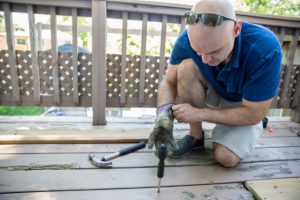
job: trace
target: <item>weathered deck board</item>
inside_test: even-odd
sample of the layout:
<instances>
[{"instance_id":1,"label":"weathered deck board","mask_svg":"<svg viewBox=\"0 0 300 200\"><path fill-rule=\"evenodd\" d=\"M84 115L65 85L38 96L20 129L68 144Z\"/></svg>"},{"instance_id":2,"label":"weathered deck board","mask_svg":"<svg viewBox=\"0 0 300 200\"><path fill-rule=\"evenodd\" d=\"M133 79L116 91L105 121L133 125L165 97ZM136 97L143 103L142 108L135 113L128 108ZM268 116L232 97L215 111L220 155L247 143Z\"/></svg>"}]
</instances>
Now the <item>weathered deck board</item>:
<instances>
[{"instance_id":1,"label":"weathered deck board","mask_svg":"<svg viewBox=\"0 0 300 200\"><path fill-rule=\"evenodd\" d=\"M47 117L39 116L32 116L28 117L24 116L10 116L12 117L4 116L0 116L1 127L7 129L15 129L19 127L26 127L32 129L60 129L62 128L66 130L69 129L87 129L96 128L92 124L92 117L83 117L61 116L60 117L54 116L45 116ZM132 129L136 128L145 129L153 128L155 116L149 116L145 117L137 118L126 117L122 118L118 117L111 117L107 119L108 123L105 127L100 126L101 128L108 129L118 129L122 128L127 129ZM270 118L268 125L273 127L274 130L281 129L300 129L300 124L286 120L284 121L277 121L283 119ZM187 130L188 126L182 123L175 122L174 128L178 130ZM213 124L204 122L202 127L205 129L212 129Z\"/></svg>"},{"instance_id":2,"label":"weathered deck board","mask_svg":"<svg viewBox=\"0 0 300 200\"><path fill-rule=\"evenodd\" d=\"M0 144L32 144L36 143L53 144L71 144L88 144L92 143L96 144L113 143L130 143L137 142L143 140L147 140L152 129L141 130L143 129L137 129L130 131L121 130L113 131L103 130L91 131L79 131L79 133L76 131L51 130L43 131L27 131L19 131L18 134L13 134L5 129L5 135L0 134ZM265 132L262 137L258 141L260 142L259 145L268 145L271 140L273 144L272 146L277 145L280 143L287 144L290 146L300 146L300 140L295 140L297 129L292 129L289 133L289 137L276 137L276 131L273 138L272 133L268 136ZM175 131L174 136L176 140L182 137L189 132L181 131ZM267 138L263 144L261 141L263 137ZM295 136L290 135L294 134Z\"/></svg>"},{"instance_id":3,"label":"weathered deck board","mask_svg":"<svg viewBox=\"0 0 300 200\"><path fill-rule=\"evenodd\" d=\"M299 200L300 194L300 179L298 178L291 178L287 179L282 179L266 180L252 181L246 182L246 187L254 194L256 199L259 200L281 200L285 199L292 200Z\"/></svg>"},{"instance_id":4,"label":"weathered deck board","mask_svg":"<svg viewBox=\"0 0 300 200\"><path fill-rule=\"evenodd\" d=\"M151 188L155 188L157 184L157 168L126 168L122 169L109 169L53 170L13 171L0 171L1 182L0 187L0 193L25 192L50 191L84 190L107 189ZM233 183L241 182L247 180L257 180L275 178L279 178L300 177L300 160L295 161L268 162L252 163L239 164L236 168L230 169L225 168L218 165L214 165L174 167L166 167L162 186L190 186L204 184Z\"/></svg>"},{"instance_id":5,"label":"weathered deck board","mask_svg":"<svg viewBox=\"0 0 300 200\"><path fill-rule=\"evenodd\" d=\"M0 154L0 169L4 170L22 170L55 169L82 169L95 168L88 159L87 153L57 154L28 154L25 153L21 154ZM300 160L300 154L299 147L287 147L285 148L280 148L256 149L253 154L241 161L242 163L257 162L293 160ZM133 153L113 160L113 167L115 168L156 167L158 162L158 160L152 152L146 153ZM190 156L179 159L166 159L165 166L186 166L210 164L216 164L213 150L198 150L188 154ZM107 153L97 154L97 156L105 156Z\"/></svg>"},{"instance_id":6,"label":"weathered deck board","mask_svg":"<svg viewBox=\"0 0 300 200\"><path fill-rule=\"evenodd\" d=\"M0 145L0 154L5 153L87 153L94 152L98 153L113 152L117 151L121 149L129 146L129 144L122 143L120 144L22 144L4 145ZM300 137L270 137L268 138L259 138L255 148L283 147L300 147ZM211 139L206 139L206 148L212 148ZM147 148L145 148L139 151L145 152L152 151Z\"/></svg>"},{"instance_id":7,"label":"weathered deck board","mask_svg":"<svg viewBox=\"0 0 300 200\"><path fill-rule=\"evenodd\" d=\"M0 135L69 135L88 136L92 136L96 135L106 137L111 136L112 138L116 137L120 137L120 138L124 137L128 135L132 136L133 135L138 138L148 136L152 129L150 128L140 128L136 127L136 129L129 129L127 130L122 128L120 129L116 128L112 129L104 127L85 129L84 128L80 129L75 129L71 130L65 129L50 129L40 130L32 129L26 130L26 126L22 126L24 127L16 130L0 129ZM300 128L293 127L295 128L283 129L282 128L274 129L272 133L265 129L260 137L295 137L300 130ZM184 127L179 127L174 130L174 137L177 139L190 132ZM211 134L212 129L205 129L206 134Z\"/></svg>"},{"instance_id":8,"label":"weathered deck board","mask_svg":"<svg viewBox=\"0 0 300 200\"><path fill-rule=\"evenodd\" d=\"M265 129L260 137L295 137L296 135L300 130L300 128L296 128L297 127L293 128L286 129L280 128L274 128L272 132L270 132L266 129Z\"/></svg>"},{"instance_id":9,"label":"weathered deck board","mask_svg":"<svg viewBox=\"0 0 300 200\"><path fill-rule=\"evenodd\" d=\"M161 192L157 193L155 188L130 189L112 190L102 190L80 191L47 192L26 193L6 194L0 194L0 199L11 200L37 199L50 200L83 200L81 199L96 200L102 199L109 200L122 200L126 199L135 200L156 200L154 199L165 200L175 199L184 200L194 200L215 199L230 200L243 199L252 200L253 198L252 194L246 190L244 188L242 184L220 184L216 185L185 186L179 187L162 188Z\"/></svg>"},{"instance_id":10,"label":"weathered deck board","mask_svg":"<svg viewBox=\"0 0 300 200\"><path fill-rule=\"evenodd\" d=\"M256 144L256 147L259 148L279 147L299 147L300 145L300 137L283 137L281 138L259 138Z\"/></svg>"}]
</instances>

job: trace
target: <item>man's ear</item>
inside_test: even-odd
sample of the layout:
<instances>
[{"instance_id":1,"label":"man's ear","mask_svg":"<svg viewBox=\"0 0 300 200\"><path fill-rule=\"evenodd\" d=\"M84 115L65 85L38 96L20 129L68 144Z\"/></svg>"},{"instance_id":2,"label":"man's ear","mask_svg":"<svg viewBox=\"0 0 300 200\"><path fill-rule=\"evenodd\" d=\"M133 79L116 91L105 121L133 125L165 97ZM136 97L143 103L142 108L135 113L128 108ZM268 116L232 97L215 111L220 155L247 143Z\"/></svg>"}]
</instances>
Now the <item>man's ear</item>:
<instances>
[{"instance_id":1,"label":"man's ear","mask_svg":"<svg viewBox=\"0 0 300 200\"><path fill-rule=\"evenodd\" d=\"M241 19L237 19L237 20L234 26L233 31L234 37L238 37L239 33L240 34L242 27L242 20Z\"/></svg>"}]
</instances>

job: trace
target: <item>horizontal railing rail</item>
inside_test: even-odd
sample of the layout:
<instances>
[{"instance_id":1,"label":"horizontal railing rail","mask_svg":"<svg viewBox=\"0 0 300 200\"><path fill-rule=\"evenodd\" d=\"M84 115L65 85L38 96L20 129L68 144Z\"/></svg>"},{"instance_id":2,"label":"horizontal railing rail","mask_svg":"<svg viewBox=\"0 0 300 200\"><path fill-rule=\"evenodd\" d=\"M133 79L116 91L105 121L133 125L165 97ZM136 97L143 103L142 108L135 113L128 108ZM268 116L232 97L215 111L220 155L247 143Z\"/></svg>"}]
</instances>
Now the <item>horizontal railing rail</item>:
<instances>
[{"instance_id":1,"label":"horizontal railing rail","mask_svg":"<svg viewBox=\"0 0 300 200\"><path fill-rule=\"evenodd\" d=\"M117 0L66 0L62 1L50 0L39 1L35 0L3 0L0 4L0 11L4 11L8 49L0 50L0 105L83 106L93 106L94 124L105 124L105 107L118 107L122 106L141 107L155 107L156 103L158 83L162 80L167 67L166 44L168 24L177 24L181 27L178 33L173 33L173 37L183 31L185 27L183 15L192 6L173 4L152 2ZM299 18L273 16L241 12L237 12L237 17L243 20L263 25L271 29L278 37L283 47L284 55L282 66L282 77L279 87L279 92L273 103L273 108L291 108L295 110L294 120L300 122L300 64L295 55L299 48L299 42L300 22ZM30 37L30 51L16 51L12 12L22 12L28 14ZM50 16L51 25L43 25L43 28L51 29L51 51L41 51L40 44L36 30L35 14L46 14ZM128 55L127 36L133 33L128 27L129 20L139 20L142 24L142 29L133 31L141 36L140 55ZM72 52L59 52L57 46L57 29L72 30ZM93 44L92 53L78 53L78 47L77 34L82 29L92 32L92 40ZM121 54L106 54L107 35L109 32L122 33ZM147 39L148 34L160 34L159 55L146 55ZM88 27L78 27L77 20L79 16L92 17L92 30ZM57 15L72 16L72 26L64 26L57 24ZM122 29L108 29L106 22L109 18L122 20ZM147 28L149 22L160 22L160 32L150 32Z\"/></svg>"}]
</instances>

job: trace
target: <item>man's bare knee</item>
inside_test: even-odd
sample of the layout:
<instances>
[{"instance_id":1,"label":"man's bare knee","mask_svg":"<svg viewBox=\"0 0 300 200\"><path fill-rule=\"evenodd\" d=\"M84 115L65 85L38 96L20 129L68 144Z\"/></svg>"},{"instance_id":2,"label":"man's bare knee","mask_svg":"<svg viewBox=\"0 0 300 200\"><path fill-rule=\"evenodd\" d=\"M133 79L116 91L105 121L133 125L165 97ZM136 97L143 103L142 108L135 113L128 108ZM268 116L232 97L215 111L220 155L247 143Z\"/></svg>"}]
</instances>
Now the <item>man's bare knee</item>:
<instances>
[{"instance_id":1,"label":"man's bare knee","mask_svg":"<svg viewBox=\"0 0 300 200\"><path fill-rule=\"evenodd\" d=\"M233 167L237 165L240 161L240 159L237 155L227 148L222 145L218 144L216 144L215 147L215 158L217 162L226 167Z\"/></svg>"},{"instance_id":2,"label":"man's bare knee","mask_svg":"<svg viewBox=\"0 0 300 200\"><path fill-rule=\"evenodd\" d=\"M194 106L199 108L204 106L205 93L206 89L206 81L197 65L196 64L193 60L194 59L185 59L178 65L177 72L177 77L178 81L177 84L177 88L179 100L180 103L188 103Z\"/></svg>"},{"instance_id":3,"label":"man's bare knee","mask_svg":"<svg viewBox=\"0 0 300 200\"><path fill-rule=\"evenodd\" d=\"M178 84L178 85L181 89L188 90L195 84L200 84L203 88L204 90L206 87L206 80L197 65L193 60L194 59L185 59L179 64L177 72Z\"/></svg>"},{"instance_id":4,"label":"man's bare knee","mask_svg":"<svg viewBox=\"0 0 300 200\"><path fill-rule=\"evenodd\" d=\"M200 73L200 71L197 66L195 62L191 59L185 59L179 64L177 73L177 77L179 82L187 82L197 80Z\"/></svg>"}]
</instances>

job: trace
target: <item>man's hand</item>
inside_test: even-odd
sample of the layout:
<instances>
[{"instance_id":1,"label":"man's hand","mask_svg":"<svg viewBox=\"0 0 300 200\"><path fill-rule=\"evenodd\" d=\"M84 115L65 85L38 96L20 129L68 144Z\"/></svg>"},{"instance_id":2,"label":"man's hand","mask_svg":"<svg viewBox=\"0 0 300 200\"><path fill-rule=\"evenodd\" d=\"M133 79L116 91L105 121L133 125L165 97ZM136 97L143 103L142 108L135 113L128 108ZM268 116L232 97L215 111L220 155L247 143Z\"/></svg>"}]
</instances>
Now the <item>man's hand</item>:
<instances>
[{"instance_id":1,"label":"man's hand","mask_svg":"<svg viewBox=\"0 0 300 200\"><path fill-rule=\"evenodd\" d=\"M184 123L191 123L200 121L202 121L198 119L199 115L199 111L198 109L194 107L189 104L177 104L172 107L173 112L173 116L179 121L177 122Z\"/></svg>"},{"instance_id":2,"label":"man's hand","mask_svg":"<svg viewBox=\"0 0 300 200\"><path fill-rule=\"evenodd\" d=\"M151 150L155 143L156 149L156 155L159 145L162 144L162 143L166 145L168 153L170 153L175 146L175 142L173 136L173 123L174 119L172 115L171 110L169 111L160 112L157 116L156 120L155 125L149 137L148 142L148 146Z\"/></svg>"}]
</instances>

